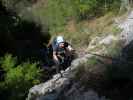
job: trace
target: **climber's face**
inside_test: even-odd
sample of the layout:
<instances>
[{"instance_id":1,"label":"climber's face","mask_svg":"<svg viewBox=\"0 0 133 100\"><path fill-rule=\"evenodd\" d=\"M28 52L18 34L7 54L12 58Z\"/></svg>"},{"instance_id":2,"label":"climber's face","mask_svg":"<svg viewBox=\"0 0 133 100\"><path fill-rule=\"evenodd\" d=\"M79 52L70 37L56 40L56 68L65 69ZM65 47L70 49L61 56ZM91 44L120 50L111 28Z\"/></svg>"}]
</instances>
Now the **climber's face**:
<instances>
[{"instance_id":1,"label":"climber's face","mask_svg":"<svg viewBox=\"0 0 133 100\"><path fill-rule=\"evenodd\" d=\"M59 44L60 49L61 48L64 48L64 43L63 42Z\"/></svg>"}]
</instances>

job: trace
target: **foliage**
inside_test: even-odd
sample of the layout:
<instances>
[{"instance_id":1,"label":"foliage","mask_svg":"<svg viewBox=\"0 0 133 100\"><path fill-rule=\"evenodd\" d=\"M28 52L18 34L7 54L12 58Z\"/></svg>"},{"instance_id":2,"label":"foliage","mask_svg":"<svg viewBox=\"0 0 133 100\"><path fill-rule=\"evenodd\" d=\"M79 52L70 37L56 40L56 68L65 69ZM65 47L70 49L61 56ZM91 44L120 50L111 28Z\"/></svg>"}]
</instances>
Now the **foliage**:
<instances>
[{"instance_id":1,"label":"foliage","mask_svg":"<svg viewBox=\"0 0 133 100\"><path fill-rule=\"evenodd\" d=\"M1 92L0 90L0 95L3 100L24 100L30 87L31 87L36 84L39 83L40 75L41 77L40 71L42 71L38 68L37 67L37 63L34 63L30 64L29 62L20 64L19 65L15 62L17 62L16 58L15 58L10 55L4 55L6 56L2 58L0 63L3 70L5 71L4 76L4 80L0 82L0 86Z\"/></svg>"},{"instance_id":2,"label":"foliage","mask_svg":"<svg viewBox=\"0 0 133 100\"><path fill-rule=\"evenodd\" d=\"M90 16L94 13L97 6L98 1L96 0L74 0L74 3L78 12L79 12L79 16L82 20L83 17L83 19L88 17L89 16Z\"/></svg>"},{"instance_id":3,"label":"foliage","mask_svg":"<svg viewBox=\"0 0 133 100\"><path fill-rule=\"evenodd\" d=\"M115 1L117 0L46 0L47 1L42 1L32 8L31 11L36 20L40 20L44 25L44 23L48 25L50 28L51 33L58 33L63 31L64 29L65 24L66 26L67 21L73 20L73 19L78 21L81 20L88 19L94 17L98 17L96 16L102 15L109 11L113 11L116 12L118 11L121 4L121 1L119 0ZM106 1L106 3L104 2Z\"/></svg>"},{"instance_id":4,"label":"foliage","mask_svg":"<svg viewBox=\"0 0 133 100\"><path fill-rule=\"evenodd\" d=\"M62 31L64 28L63 26L65 25L67 20L68 20L75 15L76 11L75 13L74 8L71 2L71 0L48 0L45 2L39 2L44 4L46 5L41 5L41 4L37 6L38 7L32 9L32 12L35 17L36 15L36 18L40 19L43 24L45 24L43 23L47 24L50 28L51 33Z\"/></svg>"},{"instance_id":5,"label":"foliage","mask_svg":"<svg viewBox=\"0 0 133 100\"><path fill-rule=\"evenodd\" d=\"M108 13L103 16L93 19L89 21L83 21L79 23L73 23L75 22L68 23L68 25L64 28L66 28L65 31L62 32L65 37L69 41L73 44L76 44L73 46L80 47L86 46L87 47L92 45L90 44L93 40L93 42L95 41L95 42L96 43L92 46L96 46L97 50L101 49L104 47L101 45L96 45L98 46L94 45L97 44L97 39L96 42L95 39L98 38L99 38L99 39L103 37L103 38L111 34L114 34L112 35L117 36L121 31L121 30L118 26L114 24L114 18L116 18L116 16L115 16L112 12ZM91 51L96 51L96 49L94 48L92 48Z\"/></svg>"}]
</instances>

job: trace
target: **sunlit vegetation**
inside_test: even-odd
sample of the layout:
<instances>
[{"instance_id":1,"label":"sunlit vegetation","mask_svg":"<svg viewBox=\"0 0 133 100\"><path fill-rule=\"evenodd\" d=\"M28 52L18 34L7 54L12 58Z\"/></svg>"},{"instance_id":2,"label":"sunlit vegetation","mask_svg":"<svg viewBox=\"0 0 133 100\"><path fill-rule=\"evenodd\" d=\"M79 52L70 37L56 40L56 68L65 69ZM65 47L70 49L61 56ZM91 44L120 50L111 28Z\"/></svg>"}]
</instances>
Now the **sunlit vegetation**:
<instances>
[{"instance_id":1,"label":"sunlit vegetation","mask_svg":"<svg viewBox=\"0 0 133 100\"><path fill-rule=\"evenodd\" d=\"M129 3L130 0L124 0L127 2L123 2L123 0L1 0L0 3L0 96L2 100L24 100L28 92L29 88L36 84L40 83L40 78L43 72L40 68L40 64L48 62L45 52L47 48L46 46L50 40L51 36L54 36L58 34L62 34L75 48L84 47L88 47L91 40L92 40L97 36L102 37L111 34L116 35L121 32L121 29L114 25L114 17L121 15L130 8ZM87 80L80 83L87 85L88 81L87 82L88 77L85 77L85 73L87 74L93 71L94 66L98 66L101 68L97 63L97 59L93 58L94 59L89 60L87 64L81 66L77 72L77 78L81 78L81 80ZM121 72L118 70L114 71L113 67L111 66L108 74L110 75L109 79L114 77L115 75L119 77L124 77L128 78L132 80L132 69L131 67L127 67L131 70L126 70L128 71L124 73L125 67L123 67ZM107 49L107 53L112 56L116 56L120 50L116 41ZM97 51L102 48L96 42L96 48L92 50ZM97 75L92 72L92 75ZM118 68L119 69L121 68L119 65ZM104 44L103 47L106 47ZM92 70L89 69L92 68Z\"/></svg>"}]
</instances>

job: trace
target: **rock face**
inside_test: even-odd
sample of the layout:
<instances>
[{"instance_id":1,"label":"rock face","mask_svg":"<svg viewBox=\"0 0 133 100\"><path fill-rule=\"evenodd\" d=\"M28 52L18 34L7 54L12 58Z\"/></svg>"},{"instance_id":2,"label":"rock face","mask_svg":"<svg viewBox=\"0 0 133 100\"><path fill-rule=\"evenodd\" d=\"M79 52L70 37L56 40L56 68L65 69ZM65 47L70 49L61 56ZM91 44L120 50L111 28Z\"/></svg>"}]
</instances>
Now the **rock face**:
<instances>
[{"instance_id":1,"label":"rock face","mask_svg":"<svg viewBox=\"0 0 133 100\"><path fill-rule=\"evenodd\" d=\"M102 44L109 45L114 41L118 39L115 37L116 36L110 35L108 36L99 42L99 44Z\"/></svg>"},{"instance_id":2,"label":"rock face","mask_svg":"<svg viewBox=\"0 0 133 100\"><path fill-rule=\"evenodd\" d=\"M95 91L90 90L86 91L87 92L82 93L83 88L77 83L73 82L72 78L73 79L74 78L77 67L78 69L79 64L87 62L88 58L92 57L92 55L89 55L89 54L81 58L79 58L77 59L72 62L71 66L64 71L63 71L59 74L54 75L52 79L46 82L35 86L30 89L29 92L27 100L104 100L104 98L102 98L102 99L98 97L97 93L93 92Z\"/></svg>"},{"instance_id":3,"label":"rock face","mask_svg":"<svg viewBox=\"0 0 133 100\"><path fill-rule=\"evenodd\" d=\"M123 31L121 33L121 37L125 42L126 40L125 45L126 45L130 43L133 39L133 11L131 12L130 12L129 16L127 18L124 22L119 25L119 27L123 29Z\"/></svg>"},{"instance_id":4,"label":"rock face","mask_svg":"<svg viewBox=\"0 0 133 100\"><path fill-rule=\"evenodd\" d=\"M54 75L52 79L46 82L35 86L30 89L29 92L27 100L55 100L60 97L61 92L68 86L72 84L71 81L71 80L74 76L74 73L79 64L84 62L87 61L88 58L92 56L88 55L84 56L86 57L80 58L79 58L73 61L70 67L69 67L63 72L62 72L59 74Z\"/></svg>"}]
</instances>

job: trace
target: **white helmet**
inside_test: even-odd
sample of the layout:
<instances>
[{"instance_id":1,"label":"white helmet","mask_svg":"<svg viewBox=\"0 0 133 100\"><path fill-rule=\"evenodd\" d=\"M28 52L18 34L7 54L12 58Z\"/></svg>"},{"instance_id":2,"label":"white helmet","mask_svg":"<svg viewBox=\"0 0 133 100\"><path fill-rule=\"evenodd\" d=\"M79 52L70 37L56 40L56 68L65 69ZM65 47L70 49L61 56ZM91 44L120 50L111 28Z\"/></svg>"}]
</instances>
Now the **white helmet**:
<instances>
[{"instance_id":1,"label":"white helmet","mask_svg":"<svg viewBox=\"0 0 133 100\"><path fill-rule=\"evenodd\" d=\"M56 38L57 43L65 42L64 41L63 36L57 36L57 40Z\"/></svg>"}]
</instances>

